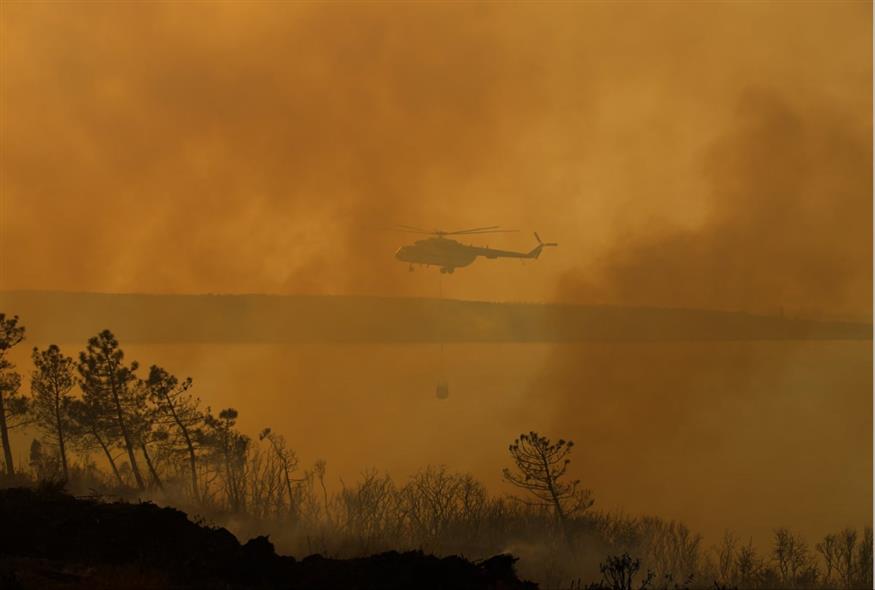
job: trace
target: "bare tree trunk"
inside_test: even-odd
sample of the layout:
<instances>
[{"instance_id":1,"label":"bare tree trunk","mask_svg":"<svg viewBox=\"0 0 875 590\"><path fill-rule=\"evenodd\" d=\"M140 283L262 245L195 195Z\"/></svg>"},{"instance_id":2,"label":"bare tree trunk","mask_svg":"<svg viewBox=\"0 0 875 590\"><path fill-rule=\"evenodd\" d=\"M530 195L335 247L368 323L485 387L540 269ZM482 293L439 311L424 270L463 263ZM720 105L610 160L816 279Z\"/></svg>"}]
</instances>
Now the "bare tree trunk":
<instances>
[{"instance_id":1,"label":"bare tree trunk","mask_svg":"<svg viewBox=\"0 0 875 590\"><path fill-rule=\"evenodd\" d=\"M64 479L65 483L69 480L69 476L67 459L65 445L65 441L63 433L63 428L61 418L59 397L56 391L55 400L55 411L56 425L59 444L59 448L61 459Z\"/></svg>"},{"instance_id":2,"label":"bare tree trunk","mask_svg":"<svg viewBox=\"0 0 875 590\"><path fill-rule=\"evenodd\" d=\"M6 412L6 402L4 397L2 388L0 388L0 437L2 437L2 442L4 453L4 458L6 470L6 474L10 476L14 475L14 470L13 459L9 439Z\"/></svg>"},{"instance_id":3,"label":"bare tree trunk","mask_svg":"<svg viewBox=\"0 0 875 590\"><path fill-rule=\"evenodd\" d=\"M547 479L546 483L551 496L558 521L564 537L569 546L573 543L567 526L566 517L559 498L554 486L554 482L550 474L549 466L546 455L541 454L544 468L547 475Z\"/></svg>"},{"instance_id":4,"label":"bare tree trunk","mask_svg":"<svg viewBox=\"0 0 875 590\"><path fill-rule=\"evenodd\" d=\"M194 498L200 503L202 500L200 496L197 475L196 457L193 445L186 429L183 429L183 431L187 446L189 455L191 471L192 491Z\"/></svg>"},{"instance_id":5,"label":"bare tree trunk","mask_svg":"<svg viewBox=\"0 0 875 590\"><path fill-rule=\"evenodd\" d=\"M125 485L123 480L108 447L96 431L97 430L92 429L91 433L95 438L98 442L105 454L107 458L112 470L118 481L121 486Z\"/></svg>"},{"instance_id":6,"label":"bare tree trunk","mask_svg":"<svg viewBox=\"0 0 875 590\"><path fill-rule=\"evenodd\" d=\"M148 453L147 447L145 443L141 443L141 448L151 475L153 480L158 488L163 491L163 486L161 481Z\"/></svg>"},{"instance_id":7,"label":"bare tree trunk","mask_svg":"<svg viewBox=\"0 0 875 590\"><path fill-rule=\"evenodd\" d=\"M145 490L145 485L139 469L130 435L125 424L118 388L112 369L110 372L110 380L111 390L116 410L117 418L131 466L137 485L140 490ZM108 365L114 368L111 362Z\"/></svg>"},{"instance_id":8,"label":"bare tree trunk","mask_svg":"<svg viewBox=\"0 0 875 590\"><path fill-rule=\"evenodd\" d=\"M230 455L228 448L228 438L226 432L223 436L223 441L226 476L226 489L231 509L234 513L239 512L239 504L236 492L236 486L234 482L234 474L231 466Z\"/></svg>"},{"instance_id":9,"label":"bare tree trunk","mask_svg":"<svg viewBox=\"0 0 875 590\"><path fill-rule=\"evenodd\" d=\"M321 487L323 492L323 496L326 519L330 524L332 521L331 515L329 509L329 501L326 487L324 481L325 475L324 466L320 471L319 475L319 479Z\"/></svg>"},{"instance_id":10,"label":"bare tree trunk","mask_svg":"<svg viewBox=\"0 0 875 590\"><path fill-rule=\"evenodd\" d=\"M198 484L197 476L196 457L195 452L191 438L187 428L178 415L170 397L166 396L165 401L170 409L173 418L183 435L188 451L191 470L191 474L192 490L194 498L199 502L201 501Z\"/></svg>"},{"instance_id":11,"label":"bare tree trunk","mask_svg":"<svg viewBox=\"0 0 875 590\"><path fill-rule=\"evenodd\" d=\"M285 478L285 481L289 498L289 503L288 512L290 518L293 511L294 498L291 480L289 474L287 462L288 461L282 460L282 464Z\"/></svg>"}]
</instances>

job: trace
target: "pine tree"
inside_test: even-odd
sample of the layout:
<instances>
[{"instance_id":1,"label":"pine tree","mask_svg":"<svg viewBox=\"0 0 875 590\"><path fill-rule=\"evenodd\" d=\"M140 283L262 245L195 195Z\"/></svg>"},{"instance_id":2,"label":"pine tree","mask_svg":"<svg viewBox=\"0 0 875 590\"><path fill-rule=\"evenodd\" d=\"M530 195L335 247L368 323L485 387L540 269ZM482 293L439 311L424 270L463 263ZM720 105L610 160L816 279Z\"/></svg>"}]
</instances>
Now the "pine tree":
<instances>
[{"instance_id":1,"label":"pine tree","mask_svg":"<svg viewBox=\"0 0 875 590\"><path fill-rule=\"evenodd\" d=\"M81 377L80 384L83 391L83 400L87 401L90 407L97 410L108 410L113 413L137 486L141 490L145 490L145 484L138 465L134 444L136 440L130 424L133 414L138 410L136 396L133 386L136 379L135 372L139 364L134 360L128 367L124 363L124 354L112 333L108 330L103 330L98 336L90 338L86 351L81 353L78 369Z\"/></svg>"},{"instance_id":2,"label":"pine tree","mask_svg":"<svg viewBox=\"0 0 875 590\"><path fill-rule=\"evenodd\" d=\"M35 347L32 354L35 369L32 374L31 381L32 398L31 403L31 412L38 427L57 441L64 481L69 480L69 473L67 455L67 443L70 427L70 404L74 397L69 394L74 385L74 360L64 355L57 345L51 344L44 352Z\"/></svg>"},{"instance_id":3,"label":"pine tree","mask_svg":"<svg viewBox=\"0 0 875 590\"><path fill-rule=\"evenodd\" d=\"M14 475L14 467L9 435L9 430L20 424L27 411L27 400L20 395L21 375L14 371L15 365L8 360L7 353L24 339L25 327L18 324L18 315L8 318L5 313L0 313L0 441L3 447L6 471L7 475Z\"/></svg>"},{"instance_id":4,"label":"pine tree","mask_svg":"<svg viewBox=\"0 0 875 590\"><path fill-rule=\"evenodd\" d=\"M155 463L149 450L149 444L163 437L163 432L155 430L159 416L157 408L149 403L149 389L142 380L138 380L130 386L128 405L129 413L127 420L134 446L142 451L151 479L151 484L163 491L163 485Z\"/></svg>"},{"instance_id":5,"label":"pine tree","mask_svg":"<svg viewBox=\"0 0 875 590\"><path fill-rule=\"evenodd\" d=\"M108 403L110 400L88 395L83 395L83 399L73 399L69 406L70 430L77 447L86 452L97 449L102 451L119 485L124 487L125 483L117 466L112 450L120 436L117 423L112 414L111 408Z\"/></svg>"},{"instance_id":6,"label":"pine tree","mask_svg":"<svg viewBox=\"0 0 875 590\"><path fill-rule=\"evenodd\" d=\"M579 488L579 480L567 481L565 477L570 460L568 456L572 450L575 443L561 439L554 443L535 432L522 434L508 447L516 466L516 471L505 468L503 474L506 481L531 493L536 499L534 504L551 508L567 537L567 518L577 512L583 511L592 505L591 494L589 490Z\"/></svg>"},{"instance_id":7,"label":"pine tree","mask_svg":"<svg viewBox=\"0 0 875 590\"><path fill-rule=\"evenodd\" d=\"M150 369L149 376L145 383L151 400L157 410L158 422L165 429L173 433L177 443L183 446L188 459L191 475L192 495L197 500L201 500L197 472L197 458L195 444L204 422L203 414L198 410L199 400L191 395L189 391L192 385L191 377L181 383L172 375L160 367L153 365Z\"/></svg>"}]
</instances>

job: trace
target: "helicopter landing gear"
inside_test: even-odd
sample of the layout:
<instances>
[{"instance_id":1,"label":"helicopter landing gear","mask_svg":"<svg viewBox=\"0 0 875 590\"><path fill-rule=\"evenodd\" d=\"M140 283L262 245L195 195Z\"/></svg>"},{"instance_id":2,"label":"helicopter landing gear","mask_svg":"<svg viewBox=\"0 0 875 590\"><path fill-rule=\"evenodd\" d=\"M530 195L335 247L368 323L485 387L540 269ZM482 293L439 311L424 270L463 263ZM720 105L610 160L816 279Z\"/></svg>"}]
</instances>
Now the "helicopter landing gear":
<instances>
[{"instance_id":1,"label":"helicopter landing gear","mask_svg":"<svg viewBox=\"0 0 875 590\"><path fill-rule=\"evenodd\" d=\"M443 267L439 269L442 274L451 274L455 271L453 267Z\"/></svg>"}]
</instances>

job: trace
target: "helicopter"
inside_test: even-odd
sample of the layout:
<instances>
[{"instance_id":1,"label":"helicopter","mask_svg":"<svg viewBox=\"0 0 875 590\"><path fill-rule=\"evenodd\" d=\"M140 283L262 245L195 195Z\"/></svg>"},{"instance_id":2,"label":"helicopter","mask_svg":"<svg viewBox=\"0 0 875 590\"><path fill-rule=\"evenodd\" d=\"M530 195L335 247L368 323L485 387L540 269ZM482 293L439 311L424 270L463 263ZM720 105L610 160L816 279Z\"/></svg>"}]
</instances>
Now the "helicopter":
<instances>
[{"instance_id":1,"label":"helicopter","mask_svg":"<svg viewBox=\"0 0 875 590\"><path fill-rule=\"evenodd\" d=\"M414 271L414 264L439 266L441 273L453 273L456 268L468 266L481 256L489 259L502 258L537 259L544 247L554 247L559 245L555 242L543 243L536 231L534 235L538 245L529 252L510 251L463 244L446 236L478 235L496 233L509 233L519 231L502 229L498 226L491 226L452 231L435 230L431 231L411 226L399 225L392 229L404 232L428 235L433 237L416 241L412 244L400 247L395 253L395 258L400 261L409 263L409 270Z\"/></svg>"}]
</instances>

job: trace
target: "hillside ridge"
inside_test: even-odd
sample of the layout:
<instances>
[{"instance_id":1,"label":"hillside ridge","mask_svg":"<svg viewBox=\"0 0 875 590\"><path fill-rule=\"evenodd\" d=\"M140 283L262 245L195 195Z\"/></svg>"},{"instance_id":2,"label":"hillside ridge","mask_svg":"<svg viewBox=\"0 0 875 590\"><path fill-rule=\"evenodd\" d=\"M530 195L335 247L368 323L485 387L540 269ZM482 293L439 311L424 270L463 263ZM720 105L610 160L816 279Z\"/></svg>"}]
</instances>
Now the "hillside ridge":
<instances>
[{"instance_id":1,"label":"hillside ridge","mask_svg":"<svg viewBox=\"0 0 875 590\"><path fill-rule=\"evenodd\" d=\"M734 311L557 303L525 303L397 297L326 295L224 294L183 295L179 294L141 294L29 291L0 291L0 311L20 316L32 339L75 343L106 327L130 342L535 342L729 340L872 340L872 322L818 320Z\"/></svg>"}]
</instances>

